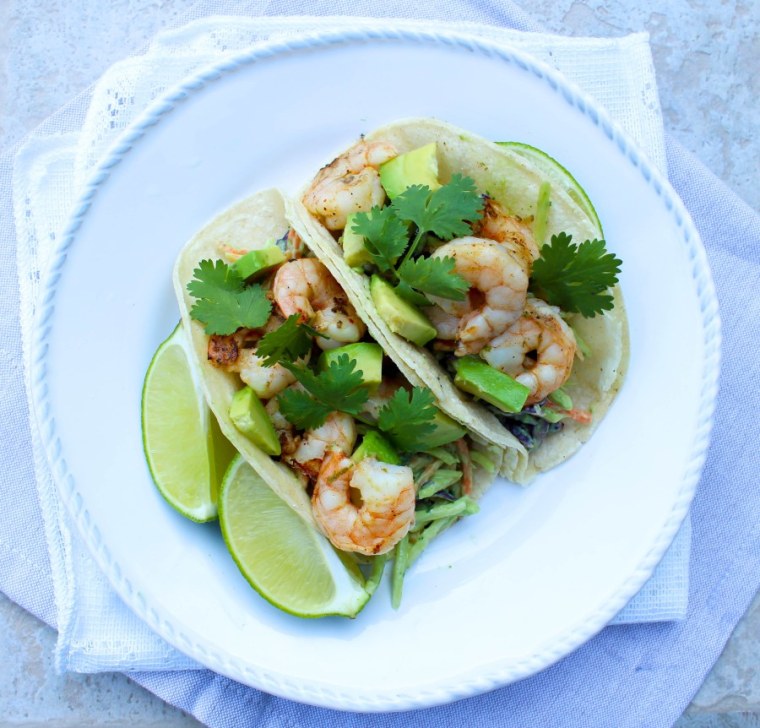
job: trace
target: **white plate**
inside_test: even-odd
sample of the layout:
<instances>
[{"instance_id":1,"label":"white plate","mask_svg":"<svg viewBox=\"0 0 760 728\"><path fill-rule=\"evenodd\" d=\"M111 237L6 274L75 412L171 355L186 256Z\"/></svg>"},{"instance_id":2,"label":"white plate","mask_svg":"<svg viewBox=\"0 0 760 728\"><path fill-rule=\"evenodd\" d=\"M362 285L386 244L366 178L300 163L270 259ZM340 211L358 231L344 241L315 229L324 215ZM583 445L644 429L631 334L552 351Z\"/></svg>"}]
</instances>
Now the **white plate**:
<instances>
[{"instance_id":1,"label":"white plate","mask_svg":"<svg viewBox=\"0 0 760 728\"><path fill-rule=\"evenodd\" d=\"M697 232L673 191L594 104L554 72L523 55L464 38L387 32L323 35L305 42L268 46L195 78L158 104L123 137L91 185L56 256L38 326L34 397L63 497L90 549L125 602L172 644L209 667L242 682L295 700L354 710L388 710L430 705L481 692L534 673L562 657L602 628L646 580L672 538L689 505L705 453L717 376L718 324L714 294ZM408 574L402 607L395 613L382 589L357 619L301 620L276 611L251 590L228 555L216 526L186 522L165 504L153 486L143 457L139 417L142 379L154 350L178 320L169 277L177 251L209 218L252 191L277 185L294 192L312 171L364 131L409 116L435 116L494 139L516 139L536 145L565 162L589 193L603 222L610 248L624 260L622 283L630 315L632 356L626 385L593 440L575 457L525 490L499 483L483 499L481 512L445 534ZM521 104L499 103L499 88Z\"/></svg>"}]
</instances>

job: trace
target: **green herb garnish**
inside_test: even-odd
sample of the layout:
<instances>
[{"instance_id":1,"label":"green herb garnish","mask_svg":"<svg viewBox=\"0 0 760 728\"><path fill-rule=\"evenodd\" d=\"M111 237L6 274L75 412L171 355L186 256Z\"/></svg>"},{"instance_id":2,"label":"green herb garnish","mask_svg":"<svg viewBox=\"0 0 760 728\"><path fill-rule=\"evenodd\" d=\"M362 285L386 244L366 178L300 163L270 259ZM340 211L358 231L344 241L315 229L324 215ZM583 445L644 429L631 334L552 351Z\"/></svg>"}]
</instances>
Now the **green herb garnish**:
<instances>
[{"instance_id":1,"label":"green herb garnish","mask_svg":"<svg viewBox=\"0 0 760 728\"><path fill-rule=\"evenodd\" d=\"M286 390L277 396L281 411L287 419L301 429L313 429L322 425L332 411L342 411L357 417L369 396L369 392L363 385L363 374L361 370L356 370L356 360L350 358L348 354L342 354L337 360L331 361L329 367L320 373L316 374L306 367L283 361L282 365L291 371L307 391Z\"/></svg>"},{"instance_id":2,"label":"green herb garnish","mask_svg":"<svg viewBox=\"0 0 760 728\"><path fill-rule=\"evenodd\" d=\"M241 276L223 261L202 260L193 272L194 278L187 285L188 292L197 299L190 312L191 317L203 323L207 334L230 335L240 328L257 328L265 324L271 314L271 303L262 287L258 285L246 286Z\"/></svg>"},{"instance_id":3,"label":"green herb garnish","mask_svg":"<svg viewBox=\"0 0 760 728\"><path fill-rule=\"evenodd\" d=\"M414 184L392 200L388 207L374 207L369 213L356 213L353 219L352 231L364 237L364 244L378 270L393 277L398 283L399 293L408 300L420 304L419 295L428 294L462 301L469 285L465 279L454 271L454 261L450 258L414 258L421 243L431 233L444 242L471 232L471 223L479 218L483 207L483 201L470 178L454 175L451 182L433 191L427 186ZM401 265L396 263L403 254Z\"/></svg>"},{"instance_id":4,"label":"green herb garnish","mask_svg":"<svg viewBox=\"0 0 760 728\"><path fill-rule=\"evenodd\" d=\"M622 261L613 254L606 251L604 240L585 241L578 246L571 242L571 236L563 232L551 237L551 243L543 246L540 251L540 257L534 262L531 278L530 289L533 294L566 312L576 312L586 317L592 317L614 307L613 297L605 291L617 283Z\"/></svg>"},{"instance_id":5,"label":"green herb garnish","mask_svg":"<svg viewBox=\"0 0 760 728\"><path fill-rule=\"evenodd\" d=\"M257 347L256 355L264 358L263 365L269 367L279 362L294 362L303 357L311 350L312 340L318 333L308 325L300 323L300 317L297 313L289 317L285 322L276 329L263 336Z\"/></svg>"},{"instance_id":6,"label":"green herb garnish","mask_svg":"<svg viewBox=\"0 0 760 728\"><path fill-rule=\"evenodd\" d=\"M378 427L390 437L399 448L408 450L410 445L432 433L437 428L433 421L437 412L432 393L424 387L413 387L410 393L402 387L398 389L380 411L378 417Z\"/></svg>"}]
</instances>

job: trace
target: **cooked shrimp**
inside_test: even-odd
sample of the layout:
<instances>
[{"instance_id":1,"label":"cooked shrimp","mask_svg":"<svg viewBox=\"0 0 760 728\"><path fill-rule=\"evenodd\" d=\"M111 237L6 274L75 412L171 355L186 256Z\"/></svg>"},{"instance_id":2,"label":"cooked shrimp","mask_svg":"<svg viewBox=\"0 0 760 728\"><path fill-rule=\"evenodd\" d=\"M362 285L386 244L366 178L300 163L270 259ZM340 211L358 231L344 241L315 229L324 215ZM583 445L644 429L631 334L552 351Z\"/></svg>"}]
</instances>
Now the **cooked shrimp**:
<instances>
[{"instance_id":1,"label":"cooked shrimp","mask_svg":"<svg viewBox=\"0 0 760 728\"><path fill-rule=\"evenodd\" d=\"M290 462L299 445L301 438L295 431L295 427L284 415L280 410L279 401L277 397L273 397L265 404L265 409L270 418L281 445L281 459L285 462ZM292 385L300 388L301 385Z\"/></svg>"},{"instance_id":2,"label":"cooked shrimp","mask_svg":"<svg viewBox=\"0 0 760 728\"><path fill-rule=\"evenodd\" d=\"M345 228L347 216L352 213L369 210L374 206L382 205L385 199L385 192L381 184L378 169L381 164L397 156L397 151L393 146L385 142L367 142L362 140L320 170L302 198L303 203L310 212L321 220L329 230L340 230Z\"/></svg>"},{"instance_id":3,"label":"cooked shrimp","mask_svg":"<svg viewBox=\"0 0 760 728\"><path fill-rule=\"evenodd\" d=\"M448 312L436 305L425 308L425 313L431 323L436 329L438 339L446 341L454 341L457 337L458 328L460 318L456 315Z\"/></svg>"},{"instance_id":4,"label":"cooked shrimp","mask_svg":"<svg viewBox=\"0 0 760 728\"><path fill-rule=\"evenodd\" d=\"M508 374L532 390L526 404L531 404L541 401L564 384L570 375L576 348L576 341L572 330L559 315L559 309L537 298L528 297L523 315L502 334L491 341L480 353L490 365Z\"/></svg>"},{"instance_id":5,"label":"cooked shrimp","mask_svg":"<svg viewBox=\"0 0 760 728\"><path fill-rule=\"evenodd\" d=\"M323 336L317 337L316 342L323 349L331 349L345 344L359 341L364 334L366 328L340 286L322 262L314 258L304 258L285 263L277 270L272 288L274 299L285 317L299 314L302 322L307 323Z\"/></svg>"},{"instance_id":6,"label":"cooked shrimp","mask_svg":"<svg viewBox=\"0 0 760 728\"><path fill-rule=\"evenodd\" d=\"M257 356L255 349L244 349L240 352L236 363L228 367L228 370L238 372L242 381L253 389L257 396L263 400L268 400L286 388L296 380L295 376L287 369L278 363L268 367L264 365L265 358Z\"/></svg>"},{"instance_id":7,"label":"cooked shrimp","mask_svg":"<svg viewBox=\"0 0 760 728\"><path fill-rule=\"evenodd\" d=\"M529 268L539 256L539 249L530 227L520 217L508 215L503 206L491 197L485 196L482 218L473 224L473 234L505 245L514 254L519 256L525 261Z\"/></svg>"},{"instance_id":8,"label":"cooked shrimp","mask_svg":"<svg viewBox=\"0 0 760 728\"><path fill-rule=\"evenodd\" d=\"M407 466L396 466L384 463L372 458L366 458L356 464L339 450L328 453L320 472L312 497L314 516L325 534L337 549L374 555L388 552L406 535L414 521L415 507L415 490L412 470ZM351 497L352 489L358 490L361 496L361 505L354 504Z\"/></svg>"},{"instance_id":9,"label":"cooked shrimp","mask_svg":"<svg viewBox=\"0 0 760 728\"><path fill-rule=\"evenodd\" d=\"M498 243L475 237L463 237L451 241L440 247L433 253L433 257L452 257L455 261L455 271L467 280L471 287L464 301L457 301L431 296L430 300L445 312L459 318L456 333L457 347L455 353L459 356L478 352L487 342L500 334L520 316L526 299L528 283L528 270L523 260Z\"/></svg>"},{"instance_id":10,"label":"cooked shrimp","mask_svg":"<svg viewBox=\"0 0 760 728\"><path fill-rule=\"evenodd\" d=\"M295 381L295 376L279 363L269 367L264 365L264 359L256 355L256 345L262 336L279 327L285 320L281 317L273 314L262 329L241 329L234 334L225 336L213 335L208 340L208 359L216 366L230 372L238 373L243 382L251 387L260 399L267 400L273 397ZM308 361L308 355L302 361Z\"/></svg>"},{"instance_id":11,"label":"cooked shrimp","mask_svg":"<svg viewBox=\"0 0 760 728\"><path fill-rule=\"evenodd\" d=\"M326 455L331 449L347 455L351 453L356 440L357 434L355 422L350 415L338 412L332 412L327 418L323 425L305 432L293 454L292 458L305 473L312 479L316 479L319 473Z\"/></svg>"}]
</instances>

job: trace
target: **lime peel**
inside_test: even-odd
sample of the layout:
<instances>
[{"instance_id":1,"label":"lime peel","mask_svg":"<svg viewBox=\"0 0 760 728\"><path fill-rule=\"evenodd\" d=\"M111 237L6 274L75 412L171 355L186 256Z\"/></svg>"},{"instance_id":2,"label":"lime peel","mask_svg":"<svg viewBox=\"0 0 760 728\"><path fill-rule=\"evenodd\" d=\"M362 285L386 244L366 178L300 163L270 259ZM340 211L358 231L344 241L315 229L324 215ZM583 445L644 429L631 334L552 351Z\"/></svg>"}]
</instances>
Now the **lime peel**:
<instances>
[{"instance_id":1,"label":"lime peel","mask_svg":"<svg viewBox=\"0 0 760 728\"><path fill-rule=\"evenodd\" d=\"M184 516L196 522L212 521L217 515L216 497L221 474L232 457L233 451L216 427L203 395L199 374L194 367L194 355L180 323L168 338L158 347L147 370L142 390L141 413L143 446L150 473L159 492L172 507Z\"/></svg>"},{"instance_id":2,"label":"lime peel","mask_svg":"<svg viewBox=\"0 0 760 728\"><path fill-rule=\"evenodd\" d=\"M541 149L521 142L497 142L498 145L509 149L527 161L532 162L536 168L549 180L551 184L562 188L578 206L590 221L598 230L600 237L603 237L601 222L595 209L587 193L568 170L559 162Z\"/></svg>"},{"instance_id":3,"label":"lime peel","mask_svg":"<svg viewBox=\"0 0 760 728\"><path fill-rule=\"evenodd\" d=\"M222 533L230 553L245 578L262 597L278 608L295 616L312 618L332 615L355 617L371 597L364 587L364 579L356 565L341 558L325 538L306 522L279 497L239 454L231 463L224 478L219 500L219 517Z\"/></svg>"}]
</instances>

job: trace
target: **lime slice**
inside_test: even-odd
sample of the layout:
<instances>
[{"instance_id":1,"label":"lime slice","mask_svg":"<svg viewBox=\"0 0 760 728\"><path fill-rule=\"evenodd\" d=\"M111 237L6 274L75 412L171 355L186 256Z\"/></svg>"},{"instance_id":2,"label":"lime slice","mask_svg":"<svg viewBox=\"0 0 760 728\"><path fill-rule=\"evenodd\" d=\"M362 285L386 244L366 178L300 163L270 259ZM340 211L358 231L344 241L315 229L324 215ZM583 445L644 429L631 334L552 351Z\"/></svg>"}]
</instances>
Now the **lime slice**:
<instances>
[{"instance_id":1,"label":"lime slice","mask_svg":"<svg viewBox=\"0 0 760 728\"><path fill-rule=\"evenodd\" d=\"M357 566L340 556L323 536L308 524L279 497L242 457L238 456L232 462L225 475L219 501L219 516L222 532L230 553L245 577L258 593L275 606L296 616L315 617L334 615L353 617L363 608L370 596L364 589L364 580Z\"/></svg>"},{"instance_id":2,"label":"lime slice","mask_svg":"<svg viewBox=\"0 0 760 728\"><path fill-rule=\"evenodd\" d=\"M586 192L568 170L555 159L540 149L520 142L496 142L500 146L506 147L526 160L531 162L541 175L553 186L561 187L580 208L602 235L602 226L596 211Z\"/></svg>"},{"instance_id":3,"label":"lime slice","mask_svg":"<svg viewBox=\"0 0 760 728\"><path fill-rule=\"evenodd\" d=\"M156 351L147 371L142 392L142 422L143 446L150 472L159 491L172 507L189 519L202 522L214 519L217 514L216 500L221 479L235 452L220 430L208 408L201 388L199 375L194 367L189 343L180 323Z\"/></svg>"}]
</instances>

